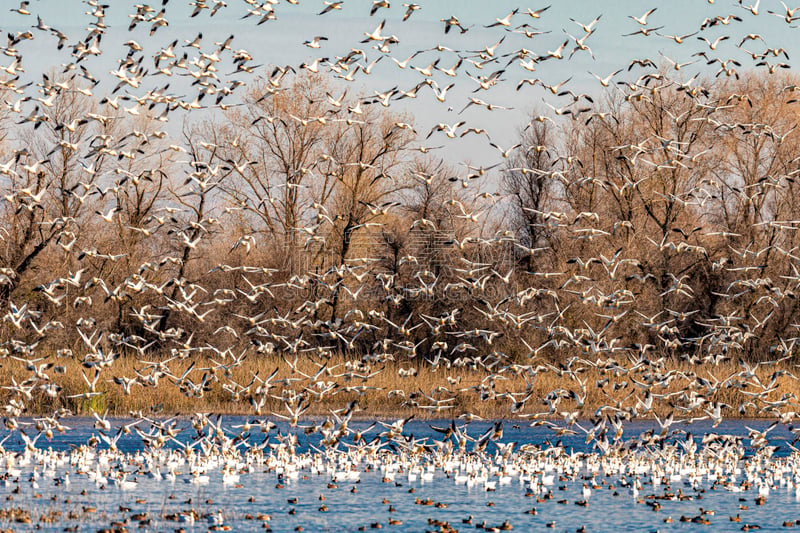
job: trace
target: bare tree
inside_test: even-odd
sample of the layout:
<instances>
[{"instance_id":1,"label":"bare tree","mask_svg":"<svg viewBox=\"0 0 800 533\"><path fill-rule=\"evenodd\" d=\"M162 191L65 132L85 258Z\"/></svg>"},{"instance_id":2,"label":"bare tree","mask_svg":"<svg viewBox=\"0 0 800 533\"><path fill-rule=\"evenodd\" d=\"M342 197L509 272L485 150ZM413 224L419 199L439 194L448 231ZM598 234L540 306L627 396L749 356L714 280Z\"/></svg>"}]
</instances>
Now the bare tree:
<instances>
[{"instance_id":1,"label":"bare tree","mask_svg":"<svg viewBox=\"0 0 800 533\"><path fill-rule=\"evenodd\" d=\"M37 106L26 120L33 123L32 127L24 130L18 141L25 146L14 151L14 156L7 162L3 185L6 201L2 214L8 232L0 249L0 264L14 274L0 290L0 299L5 301L23 280L30 268L51 243L58 241L67 249L80 237L80 231L96 204L92 199L98 178L112 158L98 146L110 126L101 121L89 118L97 108L96 103L89 97L77 91L68 91L55 85L45 85L46 98L41 107Z\"/></svg>"}]
</instances>

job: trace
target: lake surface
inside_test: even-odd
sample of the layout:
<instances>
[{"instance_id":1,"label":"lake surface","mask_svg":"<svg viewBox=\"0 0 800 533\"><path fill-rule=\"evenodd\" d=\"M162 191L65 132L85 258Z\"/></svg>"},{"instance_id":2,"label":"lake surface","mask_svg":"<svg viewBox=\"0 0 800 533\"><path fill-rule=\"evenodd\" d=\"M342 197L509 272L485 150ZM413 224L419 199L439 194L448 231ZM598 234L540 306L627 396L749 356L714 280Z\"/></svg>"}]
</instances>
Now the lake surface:
<instances>
[{"instance_id":1,"label":"lake surface","mask_svg":"<svg viewBox=\"0 0 800 533\"><path fill-rule=\"evenodd\" d=\"M524 458L513 454L504 462L493 443L482 454L466 453L449 464L434 453L419 454L413 468L387 469L411 455L383 446L378 453L358 457L355 449L349 450L356 474L344 474L348 448L340 444L341 454L315 452L320 437L299 432L296 456L308 461L275 462L275 457L291 457L279 445L278 431L285 435L289 428L281 424L270 432L263 459L249 460L244 452L230 462L240 473L239 480L223 483L224 458L176 465L157 461L144 452L139 435L123 436L116 442L121 452L100 463L95 456L74 449L97 433L90 418L62 421L73 429L46 442L43 437L35 445L63 452L59 463L55 453L31 452L29 464L21 453L12 463L0 459L0 527L31 531L36 524L46 531L93 531L112 526L157 531L220 529L290 531L347 531L386 529L393 531L440 531L443 522L460 531L474 530L478 524L499 528L506 521L517 531L538 531L553 523L555 531L575 531L583 525L587 531L740 531L745 524L758 524L762 531L785 530L783 523L800 519L800 499L794 483L800 477L800 458L790 455L793 436L786 425L777 426L767 434L770 445L780 446L770 460L755 458L748 438L741 441L747 453L737 464L742 469L727 488L704 475L693 480L688 472L665 476L658 488L652 485L653 474L642 469L642 464L657 464L667 452L658 449L633 451L614 473L596 465L601 457L568 455L594 452L582 434L562 437L559 449L550 429L505 422L501 443L534 444L542 448ZM770 426L770 421L730 421L713 428L701 422L680 429L691 431L698 443L707 432L748 437L746 426L761 432ZM417 439L443 437L429 426L446 427L450 421L409 421L402 434ZM738 493L726 489L741 487L750 466L752 479L771 478L769 493L762 505L757 505L758 482ZM653 422L631 422L625 428L625 439L659 427ZM469 424L469 435L478 436L494 427L494 421L480 421ZM700 508L716 512L702 516L710 525L679 521L681 516L700 517ZM177 421L185 429L175 440L186 443L194 432L188 420ZM17 433L4 442L5 450L25 450ZM135 486L116 486L111 479L122 471ZM147 476L158 465L160 474L175 471L174 481ZM466 465L482 465L488 473L484 482ZM225 428L244 423L245 417L224 417ZM673 457L682 457L685 464L700 464L699 459L688 460L679 444ZM530 467L530 471L502 474L507 465ZM356 430L368 428L373 422L356 420L349 425ZM264 438L256 429L251 431L251 444L260 443ZM367 442L385 428L380 425L364 435ZM89 478L95 470L108 479L100 483ZM595 485L588 499L582 494L584 484ZM678 432L668 442L687 439ZM281 464L297 464L297 470L281 468ZM113 430L127 421L113 420ZM207 481L192 473L193 469L208 477ZM179 449L178 441L165 447ZM634 496L633 484L642 485ZM741 523L729 519L739 514ZM525 514L535 507L537 514Z\"/></svg>"},{"instance_id":2,"label":"lake surface","mask_svg":"<svg viewBox=\"0 0 800 533\"><path fill-rule=\"evenodd\" d=\"M520 444L555 445L559 442L566 451L585 452L594 451L593 446L586 443L585 434L576 428L578 434L558 437L546 426L533 427L518 419L503 420L504 433L498 442L504 443L513 442ZM769 427L775 421L767 419L747 419L743 420L725 419L715 429L709 420L696 421L691 424L674 424L670 429L679 433L688 432L700 438L710 432L744 437L748 436L748 427L760 431ZM99 431L93 427L94 419L79 417L61 420L70 430L63 434L55 433L50 441L40 438L36 446L66 452L73 447L85 443ZM270 419L277 427L269 433L274 436L278 431L284 434L295 433L298 441L297 452L309 451L309 445L319 445L320 433L306 434L301 427L322 422L322 419L309 418L300 424L301 429L291 429L286 421ZM430 426L445 427L451 424L451 419L431 420L411 419L405 426L403 434L419 439L437 439L443 436L434 430ZM767 436L770 444L781 446L775 455L784 456L792 451L784 444L792 441L794 437L787 424L779 424ZM658 424L652 420L636 420L625 424L624 439L630 439L648 431L660 432ZM143 449L142 440L136 433L120 436L117 445L120 450L126 452L135 452ZM24 442L18 433L0 429L0 440L9 437L2 445L6 449L18 451L24 449ZM186 443L194 434L189 418L179 418L174 421L182 431L175 440ZM466 425L471 436L479 436L494 426L495 421L477 420ZM255 421L254 417L240 416L223 416L221 419L225 429ZM354 431L364 430L374 424L374 420L354 419L347 425ZM130 423L134 419L120 418L112 420L112 433L122 425ZM250 441L255 443L263 440L263 435L259 433L257 425L253 424ZM363 434L367 441L385 429L378 424L374 429ZM21 424L30 423L31 419L19 418ZM166 447L179 448L178 443L171 443ZM395 419L382 419L384 423L391 424ZM591 426L588 422L578 421L584 427ZM456 419L457 425L464 426L464 422ZM147 424L138 426L145 430ZM491 443L488 451L493 451Z\"/></svg>"}]
</instances>

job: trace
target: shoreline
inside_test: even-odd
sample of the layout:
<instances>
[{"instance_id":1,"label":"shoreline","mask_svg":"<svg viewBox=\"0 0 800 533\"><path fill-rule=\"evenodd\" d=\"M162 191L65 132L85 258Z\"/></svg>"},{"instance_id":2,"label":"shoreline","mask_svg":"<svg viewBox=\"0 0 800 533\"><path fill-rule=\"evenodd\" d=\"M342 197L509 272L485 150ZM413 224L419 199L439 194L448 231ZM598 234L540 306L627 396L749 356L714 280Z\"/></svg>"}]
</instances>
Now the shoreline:
<instances>
[{"instance_id":1,"label":"shoreline","mask_svg":"<svg viewBox=\"0 0 800 533\"><path fill-rule=\"evenodd\" d=\"M435 421L444 421L459 420L459 416L450 417L442 416L429 416L425 413L398 412L390 415L354 415L349 418L349 422L367 423L372 422L387 422L402 419L407 419L413 415L412 420ZM261 420L280 421L281 419L271 414L259 416L236 411L224 412L203 412L210 417L240 417L257 418ZM175 413L171 415L155 415L146 417L159 422L166 420L189 420L199 411L191 413L187 412ZM519 423L523 419L505 416L501 417L475 418L467 422L462 420L462 422L471 424L485 422ZM753 422L776 421L774 417L734 416L726 416L722 421L741 422L755 421ZM312 413L301 418L298 428L306 421L320 422L330 417L331 411L327 413ZM135 420L133 416L123 415L106 415L105 419L111 421L128 421ZM635 423L656 422L654 417L639 417L625 420L625 424ZM44 415L27 413L17 418L20 422L29 422ZM94 420L91 414L74 414L66 417L72 420ZM680 420L673 423L671 427L680 426L689 426L702 420L690 421ZM562 420L556 416L549 418L539 418L540 421L555 422ZM591 421L591 418L577 418L576 422L581 423ZM783 422L777 421L779 425L792 425L792 422Z\"/></svg>"}]
</instances>

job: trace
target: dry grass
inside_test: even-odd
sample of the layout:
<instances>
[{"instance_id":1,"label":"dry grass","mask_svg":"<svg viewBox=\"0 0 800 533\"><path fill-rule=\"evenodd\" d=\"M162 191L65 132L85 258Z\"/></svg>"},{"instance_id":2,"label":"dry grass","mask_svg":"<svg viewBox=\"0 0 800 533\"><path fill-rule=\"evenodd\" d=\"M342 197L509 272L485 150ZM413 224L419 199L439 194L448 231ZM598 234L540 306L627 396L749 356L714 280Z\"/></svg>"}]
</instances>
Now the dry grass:
<instances>
[{"instance_id":1,"label":"dry grass","mask_svg":"<svg viewBox=\"0 0 800 533\"><path fill-rule=\"evenodd\" d=\"M554 365L540 365L534 379L520 366L495 367L496 375L482 367L473 368L440 366L435 369L420 359L375 363L348 371L346 367L352 360L340 355L326 360L328 372L322 372L316 381L334 383L333 391L320 395L306 391L309 402L306 415L324 416L356 399L360 408L359 416L380 417L408 416L448 418L469 412L485 418L515 418L521 416L541 418L561 418L567 413L578 411L581 418L590 417L602 406L611 405L637 416L666 415L674 411L676 419L705 415L701 408L685 414L671 405L686 406L686 394L696 393L734 407L722 411L726 417L766 417L775 415L760 398L741 415L739 406L754 399L746 394L763 390L752 378L745 380L740 365L730 362L713 365L691 365L679 362L668 363L659 368L640 367L630 372L620 367L605 368L580 362L572 365L573 375L558 370ZM55 399L37 389L29 400L5 386L2 391L3 399L23 399L27 415L46 415L63 406L76 414L108 411L109 415L126 416L135 411L168 415L207 412L234 414L254 414L249 397L259 383L235 396L223 386L250 384L256 374L263 379L278 369L261 414L287 414L284 399L311 387L311 380L298 372L312 376L321 368L308 357L299 357L294 369L280 356L252 356L228 371L215 365L213 360L202 355L169 361L172 376L180 376L193 364L187 378L198 384L204 375L211 379L208 389L198 396L185 395L176 384L176 378L162 377L157 386L134 385L131 395L125 395L121 386L112 381L113 376L136 377L136 371L149 375L146 365L131 355L123 355L110 367L100 369L96 389L101 395L90 398L68 398L88 391L83 375L92 380L96 370L83 368L77 360L49 358L54 363L65 367L64 374L54 373L54 367L45 371L51 380L63 388ZM23 383L34 375L22 361L6 357L0 366L0 384ZM765 400L774 401L796 389L796 379L780 375ZM649 390L655 396L651 412L642 406L646 401L644 383L673 372L676 376L666 387L658 384ZM788 367L760 366L756 372L761 383L768 384L775 370L792 370ZM697 381L701 378L713 384L717 381L728 383L713 393ZM543 399L554 391L563 396L553 410ZM438 411L416 407L434 404L426 395L441 401L441 405L453 407ZM511 412L513 398L507 393L513 393L517 401L531 394L519 412ZM576 377L586 385L585 399L570 397L569 390L583 395ZM782 410L796 410L797 400L791 400ZM415 376L401 377L410 369L416 370ZM656 396L674 394L666 399Z\"/></svg>"}]
</instances>

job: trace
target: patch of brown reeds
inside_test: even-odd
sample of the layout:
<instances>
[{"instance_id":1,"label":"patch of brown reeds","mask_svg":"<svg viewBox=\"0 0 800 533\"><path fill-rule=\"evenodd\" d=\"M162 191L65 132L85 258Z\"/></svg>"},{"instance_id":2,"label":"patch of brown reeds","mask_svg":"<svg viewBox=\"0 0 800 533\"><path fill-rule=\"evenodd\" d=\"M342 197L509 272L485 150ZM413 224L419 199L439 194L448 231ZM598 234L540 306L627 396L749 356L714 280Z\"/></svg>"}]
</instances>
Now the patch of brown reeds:
<instances>
[{"instance_id":1,"label":"patch of brown reeds","mask_svg":"<svg viewBox=\"0 0 800 533\"><path fill-rule=\"evenodd\" d=\"M761 398L752 396L768 386L776 370L792 370L788 367L760 366L755 373L758 380L747 376L736 362L696 365L678 361L662 361L659 366L641 365L632 370L606 362L583 359L568 369L547 363L529 366L500 363L490 369L480 366L450 366L443 364L434 367L420 358L363 363L339 354L315 363L309 356L298 357L296 361L277 355L249 356L236 366L224 367L225 362L202 354L168 361L170 376L161 376L157 386L134 385L131 394L123 394L123 387L113 382L114 376L136 377L137 371L148 376L147 364L130 354L119 357L112 366L98 369L85 367L74 358L50 358L64 373L46 370L50 380L62 388L55 398L35 387L29 399L7 386L1 390L6 401L15 396L25 404L27 416L48 414L59 408L67 408L75 414L107 413L112 416L126 416L133 412L186 415L196 412L254 414L249 398L260 381L278 369L260 414L287 414L286 399L303 392L308 407L306 415L325 415L357 399L358 415L376 418L406 416L451 418L468 412L485 418L564 418L577 411L580 418L591 418L605 405L612 414L618 410L634 417L675 414L675 419L706 416L702 408L686 413L678 407L687 405L689 396L700 395L710 402L721 402L730 406L722 411L726 417L769 417L778 414L769 404L794 391L796 379L789 375L777 375L773 388ZM23 360L5 358L0 366L0 384L40 383ZM192 395L178 385L179 379L193 365L186 377L194 383L208 381L208 389ZM89 388L83 375L91 382L99 371L95 389L100 395L81 397ZM794 410L798 402L792 398L785 410ZM527 397L527 402L511 411L513 404ZM648 390L654 396L651 405L646 397ZM254 376L259 376L249 390L241 389L252 383ZM750 402L742 414L738 408Z\"/></svg>"}]
</instances>

